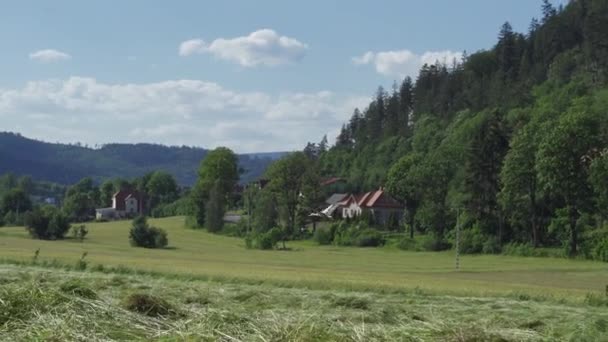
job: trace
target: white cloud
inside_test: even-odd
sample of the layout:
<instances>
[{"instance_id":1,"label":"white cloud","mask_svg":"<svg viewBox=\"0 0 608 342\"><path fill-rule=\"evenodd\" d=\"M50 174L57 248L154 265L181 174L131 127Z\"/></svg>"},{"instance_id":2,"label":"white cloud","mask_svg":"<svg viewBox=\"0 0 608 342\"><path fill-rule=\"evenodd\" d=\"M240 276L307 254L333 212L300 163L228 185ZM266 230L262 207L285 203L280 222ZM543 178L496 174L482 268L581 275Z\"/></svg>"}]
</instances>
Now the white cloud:
<instances>
[{"instance_id":1,"label":"white cloud","mask_svg":"<svg viewBox=\"0 0 608 342\"><path fill-rule=\"evenodd\" d=\"M203 40L199 39L193 39L182 42L179 47L179 55L182 56L189 56L198 53L204 53L205 51L205 44Z\"/></svg>"},{"instance_id":2,"label":"white cloud","mask_svg":"<svg viewBox=\"0 0 608 342\"><path fill-rule=\"evenodd\" d=\"M33 60L46 63L70 60L72 57L67 53L52 49L44 49L33 52L29 54L29 59Z\"/></svg>"},{"instance_id":3,"label":"white cloud","mask_svg":"<svg viewBox=\"0 0 608 342\"><path fill-rule=\"evenodd\" d=\"M420 55L408 50L399 50L395 51L389 51L375 52L369 51L360 56L351 58L354 65L373 65L378 73L386 76L402 78L406 76L415 77L418 73L421 67L425 64L433 64L438 61L450 65L455 58L459 62L463 56L461 52L454 52L449 50L441 51L429 51Z\"/></svg>"},{"instance_id":4,"label":"white cloud","mask_svg":"<svg viewBox=\"0 0 608 342\"><path fill-rule=\"evenodd\" d=\"M180 44L178 52L180 56L189 56L195 54L201 54L208 53L220 59L237 63L242 66L246 67L265 66L274 66L294 63L302 59L306 53L308 46L294 38L279 35L278 33L270 29L261 29L248 35L229 39L223 38L216 39L207 45L202 39L193 39L185 41Z\"/></svg>"},{"instance_id":5,"label":"white cloud","mask_svg":"<svg viewBox=\"0 0 608 342\"><path fill-rule=\"evenodd\" d=\"M346 96L329 92L268 94L263 92L241 92L227 89L216 83L197 80L171 80L153 83L135 84L109 84L100 82L93 78L72 77L67 79L56 79L28 82L24 87L16 89L0 89L0 119L4 124L3 129L20 132L24 135L44 140L68 142L78 141L92 145L113 142L151 142L180 145L184 144L208 147L226 145L240 152L248 152L301 149L308 140L317 141L324 133L334 133L350 115L355 107L362 107L370 101L367 96Z\"/></svg>"}]
</instances>

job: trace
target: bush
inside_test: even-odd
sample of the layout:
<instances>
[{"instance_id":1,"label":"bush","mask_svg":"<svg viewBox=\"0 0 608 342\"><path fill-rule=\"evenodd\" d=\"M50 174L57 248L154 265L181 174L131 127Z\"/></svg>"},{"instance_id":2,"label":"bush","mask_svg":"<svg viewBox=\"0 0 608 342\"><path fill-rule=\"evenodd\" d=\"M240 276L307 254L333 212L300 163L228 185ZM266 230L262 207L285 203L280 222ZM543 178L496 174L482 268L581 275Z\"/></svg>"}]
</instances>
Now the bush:
<instances>
[{"instance_id":1,"label":"bush","mask_svg":"<svg viewBox=\"0 0 608 342\"><path fill-rule=\"evenodd\" d=\"M144 216L139 216L133 220L133 225L130 231L129 239L132 246L148 248L165 248L168 244L168 240L166 232L162 229L149 226L147 220Z\"/></svg>"},{"instance_id":2,"label":"bush","mask_svg":"<svg viewBox=\"0 0 608 342\"><path fill-rule=\"evenodd\" d=\"M419 251L420 249L416 240L409 237L405 237L399 241L397 247L402 250L409 251Z\"/></svg>"},{"instance_id":3,"label":"bush","mask_svg":"<svg viewBox=\"0 0 608 342\"><path fill-rule=\"evenodd\" d=\"M443 239L438 237L433 234L428 235L424 236L420 239L419 245L423 251L443 251L451 248L451 245Z\"/></svg>"},{"instance_id":4,"label":"bush","mask_svg":"<svg viewBox=\"0 0 608 342\"><path fill-rule=\"evenodd\" d=\"M604 239L597 243L594 248L593 251L593 259L605 262L608 262L608 238L604 238Z\"/></svg>"},{"instance_id":5,"label":"bush","mask_svg":"<svg viewBox=\"0 0 608 342\"><path fill-rule=\"evenodd\" d=\"M486 239L478 225L475 225L471 228L462 230L460 234L459 249L461 253L466 254L480 254L483 250L484 244Z\"/></svg>"},{"instance_id":6,"label":"bush","mask_svg":"<svg viewBox=\"0 0 608 342\"><path fill-rule=\"evenodd\" d=\"M504 246L502 250L503 254L517 256L522 256L527 257L536 255L534 249L532 245L528 243L521 243L513 242Z\"/></svg>"},{"instance_id":7,"label":"bush","mask_svg":"<svg viewBox=\"0 0 608 342\"><path fill-rule=\"evenodd\" d=\"M486 254L497 254L501 253L502 249L502 247L497 237L488 237L484 243L483 246L482 252Z\"/></svg>"},{"instance_id":8,"label":"bush","mask_svg":"<svg viewBox=\"0 0 608 342\"><path fill-rule=\"evenodd\" d=\"M276 227L264 233L252 233L245 237L246 248L250 248L266 250L274 249L278 243L281 239L282 235L282 231Z\"/></svg>"},{"instance_id":9,"label":"bush","mask_svg":"<svg viewBox=\"0 0 608 342\"><path fill-rule=\"evenodd\" d=\"M314 234L313 239L315 241L320 245L330 245L333 243L334 235L333 237L333 232L331 228L321 227L316 230Z\"/></svg>"},{"instance_id":10,"label":"bush","mask_svg":"<svg viewBox=\"0 0 608 342\"><path fill-rule=\"evenodd\" d=\"M71 230L72 237L82 242L88 233L88 231L85 225L81 225L77 226L73 226Z\"/></svg>"},{"instance_id":11,"label":"bush","mask_svg":"<svg viewBox=\"0 0 608 342\"><path fill-rule=\"evenodd\" d=\"M67 217L57 209L50 207L43 210L37 209L25 215L25 221L26 229L33 238L45 240L52 240L63 239L65 235L70 228L70 224Z\"/></svg>"},{"instance_id":12,"label":"bush","mask_svg":"<svg viewBox=\"0 0 608 342\"><path fill-rule=\"evenodd\" d=\"M353 241L355 246L362 247L375 247L384 246L385 240L381 233L376 230L372 229L366 229L359 232Z\"/></svg>"}]
</instances>

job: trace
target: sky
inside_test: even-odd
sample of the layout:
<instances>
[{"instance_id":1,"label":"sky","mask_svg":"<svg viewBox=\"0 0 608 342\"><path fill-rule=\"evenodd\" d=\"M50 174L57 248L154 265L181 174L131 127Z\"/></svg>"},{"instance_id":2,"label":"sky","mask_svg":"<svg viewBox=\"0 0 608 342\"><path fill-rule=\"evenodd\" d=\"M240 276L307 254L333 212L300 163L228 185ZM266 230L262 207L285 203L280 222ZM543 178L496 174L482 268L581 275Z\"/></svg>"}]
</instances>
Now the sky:
<instances>
[{"instance_id":1,"label":"sky","mask_svg":"<svg viewBox=\"0 0 608 342\"><path fill-rule=\"evenodd\" d=\"M364 109L380 84L388 89L406 76L416 77L419 67L426 62L447 61L494 46L501 24L508 20L516 31L526 32L532 17L540 17L540 0L384 0L325 0L287 1L282 0L166 1L155 0L55 1L9 0L2 2L0 13L0 39L3 47L0 61L0 131L10 131L44 141L70 143L80 142L92 146L115 142L129 143L142 142L206 147L227 146L239 153L300 150L308 141L319 142L325 133L331 141L356 107ZM567 0L553 0L556 5Z\"/></svg>"}]
</instances>

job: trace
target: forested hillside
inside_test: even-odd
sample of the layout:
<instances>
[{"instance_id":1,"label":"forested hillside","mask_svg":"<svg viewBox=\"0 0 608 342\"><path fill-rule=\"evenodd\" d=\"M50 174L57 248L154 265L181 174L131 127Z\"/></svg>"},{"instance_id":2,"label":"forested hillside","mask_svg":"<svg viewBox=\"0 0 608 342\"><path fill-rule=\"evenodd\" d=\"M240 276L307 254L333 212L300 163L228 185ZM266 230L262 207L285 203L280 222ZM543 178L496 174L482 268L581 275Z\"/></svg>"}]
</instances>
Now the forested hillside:
<instances>
[{"instance_id":1,"label":"forested hillside","mask_svg":"<svg viewBox=\"0 0 608 342\"><path fill-rule=\"evenodd\" d=\"M196 179L196 173L200 163L207 153L205 149L185 146L173 147L151 144L107 144L98 149L94 149L77 145L53 144L25 138L17 134L0 132L0 174L11 172L20 175L29 175L36 179L50 181L63 184L72 184L87 176L97 180L119 177L129 179L142 176L147 173L158 170L163 170L172 174L181 185L193 185ZM239 155L239 165L244 172L241 176L242 183L254 179L261 175L272 160L280 157L283 153L262 153Z\"/></svg>"},{"instance_id":2,"label":"forested hillside","mask_svg":"<svg viewBox=\"0 0 608 342\"><path fill-rule=\"evenodd\" d=\"M463 238L472 252L495 252L507 243L524 243L536 246L563 246L569 254L598 254L608 259L608 235L603 227L608 211L608 0L573 0L564 8L555 8L546 0L542 4L543 18L532 20L528 33L516 33L508 22L500 28L496 45L490 49L476 52L450 64L424 65L416 80L407 78L387 92L381 86L367 108L355 110L349 122L344 125L335 145L318 157L323 176L340 176L346 178L355 190L367 190L383 186L406 205L411 230L434 234L438 241L453 238L458 211L464 232Z\"/></svg>"}]
</instances>

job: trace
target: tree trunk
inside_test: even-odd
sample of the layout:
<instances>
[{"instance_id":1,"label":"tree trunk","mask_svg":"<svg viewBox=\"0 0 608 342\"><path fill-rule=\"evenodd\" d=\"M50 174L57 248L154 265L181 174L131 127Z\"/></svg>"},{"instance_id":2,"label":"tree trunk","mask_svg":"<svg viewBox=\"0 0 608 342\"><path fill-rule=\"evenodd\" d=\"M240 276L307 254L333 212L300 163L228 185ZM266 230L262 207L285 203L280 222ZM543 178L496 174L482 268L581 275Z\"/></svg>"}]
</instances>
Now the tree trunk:
<instances>
[{"instance_id":1,"label":"tree trunk","mask_svg":"<svg viewBox=\"0 0 608 342\"><path fill-rule=\"evenodd\" d=\"M569 208L570 230L570 249L569 253L571 257L578 255L577 254L578 236L577 226L576 228L578 217L578 213L576 209L576 207L571 207Z\"/></svg>"},{"instance_id":2,"label":"tree trunk","mask_svg":"<svg viewBox=\"0 0 608 342\"><path fill-rule=\"evenodd\" d=\"M414 224L415 224L414 216L412 215L410 215L410 220L409 218L410 224L410 238L413 239L414 237L414 232L415 228Z\"/></svg>"}]
</instances>

